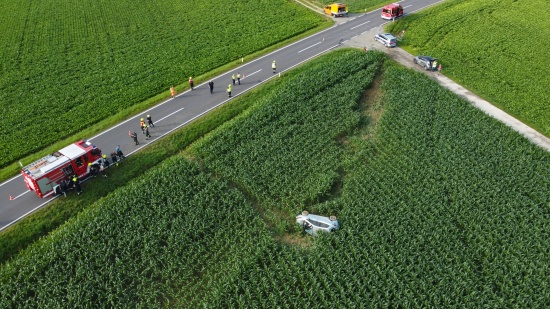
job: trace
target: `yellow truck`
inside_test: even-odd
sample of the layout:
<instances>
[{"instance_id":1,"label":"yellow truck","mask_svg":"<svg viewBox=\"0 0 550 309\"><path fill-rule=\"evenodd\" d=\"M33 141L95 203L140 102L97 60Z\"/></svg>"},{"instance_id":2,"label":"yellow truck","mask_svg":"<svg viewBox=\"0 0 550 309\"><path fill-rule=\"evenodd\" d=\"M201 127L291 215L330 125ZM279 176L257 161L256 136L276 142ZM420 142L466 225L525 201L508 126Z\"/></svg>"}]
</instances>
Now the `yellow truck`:
<instances>
[{"instance_id":1,"label":"yellow truck","mask_svg":"<svg viewBox=\"0 0 550 309\"><path fill-rule=\"evenodd\" d=\"M348 16L348 13L346 4L340 3L335 3L325 6L324 10L325 14L327 14L335 17Z\"/></svg>"}]
</instances>

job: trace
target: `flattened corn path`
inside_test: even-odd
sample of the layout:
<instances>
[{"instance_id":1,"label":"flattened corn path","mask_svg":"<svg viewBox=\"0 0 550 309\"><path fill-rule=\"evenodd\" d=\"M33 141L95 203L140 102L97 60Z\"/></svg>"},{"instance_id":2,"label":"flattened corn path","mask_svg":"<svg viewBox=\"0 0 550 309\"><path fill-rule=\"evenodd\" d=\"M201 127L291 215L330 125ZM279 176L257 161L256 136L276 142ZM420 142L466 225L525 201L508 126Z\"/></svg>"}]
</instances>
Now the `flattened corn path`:
<instances>
[{"instance_id":1,"label":"flattened corn path","mask_svg":"<svg viewBox=\"0 0 550 309\"><path fill-rule=\"evenodd\" d=\"M374 40L374 34L384 32L383 25L369 31L346 42L345 45L360 48L375 49L383 51L396 61L405 66L428 74L440 84L468 101L474 106L481 110L490 116L502 122L528 139L533 143L541 147L547 151L550 151L550 139L490 103L443 75L438 76L431 72L423 70L419 66L414 64L412 60L414 56L399 48L386 48Z\"/></svg>"}]
</instances>

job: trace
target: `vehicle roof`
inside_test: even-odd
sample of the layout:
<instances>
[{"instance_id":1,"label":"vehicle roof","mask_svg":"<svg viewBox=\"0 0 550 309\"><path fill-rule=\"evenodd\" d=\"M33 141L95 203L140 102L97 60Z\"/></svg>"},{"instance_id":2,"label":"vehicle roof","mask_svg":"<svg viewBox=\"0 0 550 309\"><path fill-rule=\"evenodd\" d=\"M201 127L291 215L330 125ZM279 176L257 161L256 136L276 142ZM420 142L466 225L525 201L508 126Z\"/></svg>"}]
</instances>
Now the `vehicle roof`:
<instances>
[{"instance_id":1,"label":"vehicle roof","mask_svg":"<svg viewBox=\"0 0 550 309\"><path fill-rule=\"evenodd\" d=\"M33 178L37 178L64 164L70 161L67 157L61 155L57 156L52 155L48 155L34 162L23 168L26 174L32 176Z\"/></svg>"},{"instance_id":2,"label":"vehicle roof","mask_svg":"<svg viewBox=\"0 0 550 309\"><path fill-rule=\"evenodd\" d=\"M390 33L384 33L382 34L391 39L392 38L396 38Z\"/></svg>"},{"instance_id":3,"label":"vehicle roof","mask_svg":"<svg viewBox=\"0 0 550 309\"><path fill-rule=\"evenodd\" d=\"M434 58L430 56L425 56L421 55L417 57L420 58L428 60L439 60L436 58Z\"/></svg>"},{"instance_id":4,"label":"vehicle roof","mask_svg":"<svg viewBox=\"0 0 550 309\"><path fill-rule=\"evenodd\" d=\"M384 8L395 8L400 6L399 4L393 3L391 4L389 4L383 7Z\"/></svg>"},{"instance_id":5,"label":"vehicle roof","mask_svg":"<svg viewBox=\"0 0 550 309\"><path fill-rule=\"evenodd\" d=\"M86 141L82 140L80 141L65 147L52 155L52 154L43 157L24 167L23 170L25 173L35 178L39 177L64 164L86 153L89 148L94 146L90 143Z\"/></svg>"},{"instance_id":6,"label":"vehicle roof","mask_svg":"<svg viewBox=\"0 0 550 309\"><path fill-rule=\"evenodd\" d=\"M70 144L72 145L67 146L59 151L61 154L71 159L77 158L78 157L86 153L85 149L84 149L78 145L74 144Z\"/></svg>"}]
</instances>

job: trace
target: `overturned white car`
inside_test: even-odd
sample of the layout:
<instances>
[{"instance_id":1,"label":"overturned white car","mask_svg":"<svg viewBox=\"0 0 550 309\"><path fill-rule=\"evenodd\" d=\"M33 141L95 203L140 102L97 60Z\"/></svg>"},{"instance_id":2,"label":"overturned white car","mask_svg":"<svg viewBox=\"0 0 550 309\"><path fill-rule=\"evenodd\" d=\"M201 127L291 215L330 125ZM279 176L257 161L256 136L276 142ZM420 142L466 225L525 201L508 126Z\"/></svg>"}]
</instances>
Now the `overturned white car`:
<instances>
[{"instance_id":1,"label":"overturned white car","mask_svg":"<svg viewBox=\"0 0 550 309\"><path fill-rule=\"evenodd\" d=\"M330 232L339 229L339 224L335 216L325 217L317 215L311 214L307 211L303 211L300 215L296 216L296 221L300 226L304 228L305 232L313 236L317 236L319 232Z\"/></svg>"}]
</instances>

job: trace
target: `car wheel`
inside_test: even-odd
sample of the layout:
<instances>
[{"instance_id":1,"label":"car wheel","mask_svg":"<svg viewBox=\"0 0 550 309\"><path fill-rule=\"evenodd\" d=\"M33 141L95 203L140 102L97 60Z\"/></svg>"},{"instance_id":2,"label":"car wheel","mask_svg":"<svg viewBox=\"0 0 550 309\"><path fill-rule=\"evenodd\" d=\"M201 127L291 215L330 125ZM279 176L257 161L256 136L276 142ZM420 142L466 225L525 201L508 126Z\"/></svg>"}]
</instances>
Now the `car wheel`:
<instances>
[{"instance_id":1,"label":"car wheel","mask_svg":"<svg viewBox=\"0 0 550 309\"><path fill-rule=\"evenodd\" d=\"M414 58L413 61L416 65L418 63L416 58Z\"/></svg>"}]
</instances>

